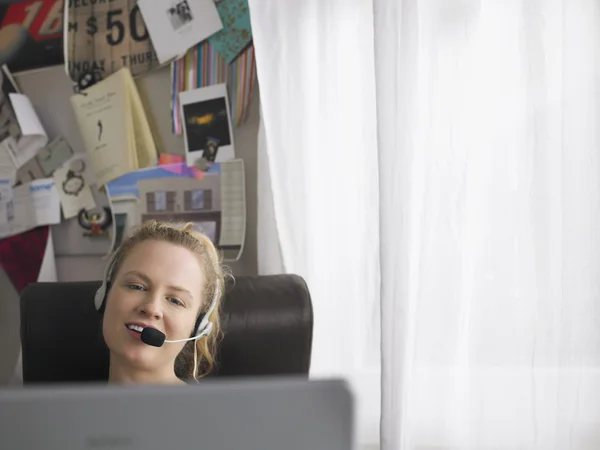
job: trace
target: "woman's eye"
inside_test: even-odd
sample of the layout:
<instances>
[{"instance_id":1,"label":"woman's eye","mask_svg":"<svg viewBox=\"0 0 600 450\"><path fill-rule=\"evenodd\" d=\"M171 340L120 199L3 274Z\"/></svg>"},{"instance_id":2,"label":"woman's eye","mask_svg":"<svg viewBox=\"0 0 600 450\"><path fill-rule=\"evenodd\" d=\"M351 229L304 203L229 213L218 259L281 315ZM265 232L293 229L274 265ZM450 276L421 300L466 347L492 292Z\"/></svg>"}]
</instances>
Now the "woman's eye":
<instances>
[{"instance_id":1,"label":"woman's eye","mask_svg":"<svg viewBox=\"0 0 600 450\"><path fill-rule=\"evenodd\" d=\"M143 286L142 286L135 284L129 284L128 287L129 289L134 290L142 290L144 289Z\"/></svg>"},{"instance_id":2,"label":"woman's eye","mask_svg":"<svg viewBox=\"0 0 600 450\"><path fill-rule=\"evenodd\" d=\"M176 298L168 298L168 301L173 304L177 306L181 306L184 304L181 301Z\"/></svg>"}]
</instances>

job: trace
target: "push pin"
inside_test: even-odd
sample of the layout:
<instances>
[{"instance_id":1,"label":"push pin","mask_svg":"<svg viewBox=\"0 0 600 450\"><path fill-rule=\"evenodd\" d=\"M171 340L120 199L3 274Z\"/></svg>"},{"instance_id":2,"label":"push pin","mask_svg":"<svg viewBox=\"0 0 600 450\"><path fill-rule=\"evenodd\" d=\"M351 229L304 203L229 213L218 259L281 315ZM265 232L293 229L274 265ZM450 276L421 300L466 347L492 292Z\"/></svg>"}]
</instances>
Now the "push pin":
<instances>
[{"instance_id":1,"label":"push pin","mask_svg":"<svg viewBox=\"0 0 600 450\"><path fill-rule=\"evenodd\" d=\"M82 73L77 82L75 88L76 92L81 94L86 95L83 91L97 83L102 79L101 75L99 71L92 71L90 72L86 72Z\"/></svg>"}]
</instances>

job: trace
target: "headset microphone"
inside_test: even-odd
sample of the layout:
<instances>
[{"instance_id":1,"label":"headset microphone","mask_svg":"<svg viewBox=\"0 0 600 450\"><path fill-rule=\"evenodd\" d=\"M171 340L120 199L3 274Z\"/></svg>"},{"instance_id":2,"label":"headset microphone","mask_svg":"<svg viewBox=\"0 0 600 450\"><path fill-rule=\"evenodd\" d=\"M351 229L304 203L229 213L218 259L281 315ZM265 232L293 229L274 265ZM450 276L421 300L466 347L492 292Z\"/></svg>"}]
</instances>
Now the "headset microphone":
<instances>
[{"instance_id":1,"label":"headset microphone","mask_svg":"<svg viewBox=\"0 0 600 450\"><path fill-rule=\"evenodd\" d=\"M148 327L144 328L141 334L141 339L145 344L156 347L161 347L165 343L175 343L188 341L195 340L207 335L211 332L213 324L210 321L205 329L205 330L196 336L189 338L185 339L173 340L166 340L165 334L158 330L154 328Z\"/></svg>"},{"instance_id":2,"label":"headset microphone","mask_svg":"<svg viewBox=\"0 0 600 450\"><path fill-rule=\"evenodd\" d=\"M143 329L141 335L141 339L145 344L156 347L161 347L165 341L166 337L164 333L154 328L147 327Z\"/></svg>"}]
</instances>

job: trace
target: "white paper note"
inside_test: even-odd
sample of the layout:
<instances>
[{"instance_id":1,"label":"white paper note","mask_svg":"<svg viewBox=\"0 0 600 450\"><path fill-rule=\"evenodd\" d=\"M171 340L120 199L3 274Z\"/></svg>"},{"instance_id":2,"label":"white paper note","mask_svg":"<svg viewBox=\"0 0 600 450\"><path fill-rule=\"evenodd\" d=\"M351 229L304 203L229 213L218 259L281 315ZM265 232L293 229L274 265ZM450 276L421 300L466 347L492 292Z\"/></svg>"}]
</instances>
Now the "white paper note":
<instances>
[{"instance_id":1,"label":"white paper note","mask_svg":"<svg viewBox=\"0 0 600 450\"><path fill-rule=\"evenodd\" d=\"M21 233L42 225L52 225L60 223L60 199L54 178L45 178L15 187L12 194L13 209L12 214L12 220L9 220L7 226L1 227L0 234L0 239Z\"/></svg>"},{"instance_id":2,"label":"white paper note","mask_svg":"<svg viewBox=\"0 0 600 450\"><path fill-rule=\"evenodd\" d=\"M48 142L48 138L44 129L28 97L19 93L10 93L9 97L13 107L21 132L21 136L15 140L16 147L14 148L12 156L17 169L35 156L39 150L43 148Z\"/></svg>"},{"instance_id":3,"label":"white paper note","mask_svg":"<svg viewBox=\"0 0 600 450\"><path fill-rule=\"evenodd\" d=\"M223 28L219 14L213 0L138 0L138 4L148 30L160 64L164 64L175 57L184 54L187 50Z\"/></svg>"},{"instance_id":4,"label":"white paper note","mask_svg":"<svg viewBox=\"0 0 600 450\"><path fill-rule=\"evenodd\" d=\"M11 187L15 184L16 178L16 171L13 165L4 165L0 164L0 179L6 179L10 180Z\"/></svg>"},{"instance_id":5,"label":"white paper note","mask_svg":"<svg viewBox=\"0 0 600 450\"><path fill-rule=\"evenodd\" d=\"M67 219L77 216L81 209L91 209L96 206L92 192L85 173L85 155L76 155L55 171L54 175L60 198L64 218Z\"/></svg>"},{"instance_id":6,"label":"white paper note","mask_svg":"<svg viewBox=\"0 0 600 450\"><path fill-rule=\"evenodd\" d=\"M13 206L12 199L13 195L12 188L12 180L5 178L0 178L0 230L3 228L8 226L8 222L12 220L13 212Z\"/></svg>"},{"instance_id":7,"label":"white paper note","mask_svg":"<svg viewBox=\"0 0 600 450\"><path fill-rule=\"evenodd\" d=\"M61 137L56 137L37 153L35 160L46 178L52 176L55 170L64 164L67 160L73 156L73 150L65 140Z\"/></svg>"}]
</instances>

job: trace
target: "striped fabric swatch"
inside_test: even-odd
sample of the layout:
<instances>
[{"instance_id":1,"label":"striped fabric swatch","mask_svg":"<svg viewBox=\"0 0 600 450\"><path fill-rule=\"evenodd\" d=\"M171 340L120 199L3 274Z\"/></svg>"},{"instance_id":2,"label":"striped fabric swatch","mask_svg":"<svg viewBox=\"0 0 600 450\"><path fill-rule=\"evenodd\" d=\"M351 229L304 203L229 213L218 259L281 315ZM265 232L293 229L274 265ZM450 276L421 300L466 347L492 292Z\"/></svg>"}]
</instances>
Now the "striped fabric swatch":
<instances>
[{"instance_id":1,"label":"striped fabric swatch","mask_svg":"<svg viewBox=\"0 0 600 450\"><path fill-rule=\"evenodd\" d=\"M228 94L231 114L232 126L236 127L245 121L247 117L256 73L255 59L253 43L246 47L229 65L207 40L192 48L181 58L171 63L172 101L171 107L172 125L172 133L177 134L182 134L182 123L180 115L179 92L221 83L227 83Z\"/></svg>"}]
</instances>

